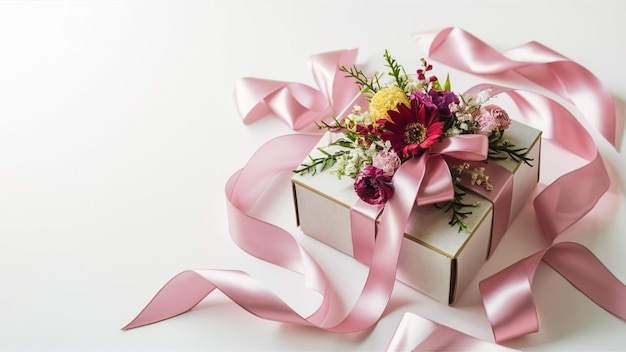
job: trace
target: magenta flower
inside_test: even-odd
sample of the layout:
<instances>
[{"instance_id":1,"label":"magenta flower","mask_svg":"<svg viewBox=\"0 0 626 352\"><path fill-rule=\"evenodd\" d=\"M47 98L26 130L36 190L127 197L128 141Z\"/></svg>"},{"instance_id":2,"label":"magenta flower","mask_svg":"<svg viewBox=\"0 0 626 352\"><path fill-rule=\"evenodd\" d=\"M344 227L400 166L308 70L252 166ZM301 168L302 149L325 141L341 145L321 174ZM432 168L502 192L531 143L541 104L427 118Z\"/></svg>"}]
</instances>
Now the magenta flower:
<instances>
[{"instance_id":1,"label":"magenta flower","mask_svg":"<svg viewBox=\"0 0 626 352\"><path fill-rule=\"evenodd\" d=\"M441 116L450 117L452 114L450 110L450 103L459 104L459 100L457 95L451 91L437 91L432 89L426 94L420 91L416 91L412 94L411 99L418 99L423 103L430 106L435 106L438 110Z\"/></svg>"},{"instance_id":2,"label":"magenta flower","mask_svg":"<svg viewBox=\"0 0 626 352\"><path fill-rule=\"evenodd\" d=\"M454 103L455 104L459 104L459 100L457 96L454 92L450 91L437 91L432 88L429 92L430 97L432 101L437 107L441 115L448 117L452 115L450 108L450 104Z\"/></svg>"},{"instance_id":3,"label":"magenta flower","mask_svg":"<svg viewBox=\"0 0 626 352\"><path fill-rule=\"evenodd\" d=\"M438 109L437 105L434 104L430 96L421 91L417 91L413 92L410 98L412 100L416 99L420 101L422 104L426 105L430 108Z\"/></svg>"},{"instance_id":4,"label":"magenta flower","mask_svg":"<svg viewBox=\"0 0 626 352\"><path fill-rule=\"evenodd\" d=\"M369 165L364 168L364 170L357 175L354 184L354 188L358 196L364 201L369 204L383 204L393 196L393 187L391 183L391 177L384 174L383 170L373 166Z\"/></svg>"}]
</instances>

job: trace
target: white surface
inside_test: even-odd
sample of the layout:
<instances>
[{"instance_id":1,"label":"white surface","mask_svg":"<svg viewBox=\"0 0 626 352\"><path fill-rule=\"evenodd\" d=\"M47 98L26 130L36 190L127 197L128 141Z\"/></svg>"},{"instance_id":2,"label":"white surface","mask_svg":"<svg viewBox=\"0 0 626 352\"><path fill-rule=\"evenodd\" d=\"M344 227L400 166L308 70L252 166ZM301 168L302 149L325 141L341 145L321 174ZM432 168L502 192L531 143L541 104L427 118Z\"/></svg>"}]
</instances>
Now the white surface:
<instances>
[{"instance_id":1,"label":"white surface","mask_svg":"<svg viewBox=\"0 0 626 352\"><path fill-rule=\"evenodd\" d=\"M235 80L244 76L313 83L306 64L310 54L345 48L360 47L359 62L376 62L385 47L407 66L424 54L413 43L411 32L459 25L501 50L536 40L585 65L604 82L623 107L626 94L625 48L623 44L625 3L618 1L522 1L403 1L276 1L0 2L0 350L383 350L403 312L410 311L483 339L493 340L477 291L477 281L545 245L530 206L525 207L496 252L454 309L440 304L398 283L384 317L372 330L358 334L342 335L259 320L215 293L192 312L164 322L126 332L118 330L132 319L167 280L185 268L240 268L256 276L303 312L310 312L319 300L304 290L298 276L259 262L237 248L228 235L223 187L228 177L266 140L290 131L273 117L248 127L240 123L230 96ZM545 265L537 274L535 299L540 313L540 332L505 344L523 350L617 350L626 348L626 324L596 306ZM622 281L626 281L624 250L626 160L622 143L616 152L602 139L596 138L613 178L612 188L586 218L565 232L562 237L587 244ZM348 257L299 235L294 225L288 190L267 215L294 233L329 272L330 279L342 284L347 304L353 300L365 275L365 268ZM542 181L551 180L568 161L545 144Z\"/></svg>"}]
</instances>

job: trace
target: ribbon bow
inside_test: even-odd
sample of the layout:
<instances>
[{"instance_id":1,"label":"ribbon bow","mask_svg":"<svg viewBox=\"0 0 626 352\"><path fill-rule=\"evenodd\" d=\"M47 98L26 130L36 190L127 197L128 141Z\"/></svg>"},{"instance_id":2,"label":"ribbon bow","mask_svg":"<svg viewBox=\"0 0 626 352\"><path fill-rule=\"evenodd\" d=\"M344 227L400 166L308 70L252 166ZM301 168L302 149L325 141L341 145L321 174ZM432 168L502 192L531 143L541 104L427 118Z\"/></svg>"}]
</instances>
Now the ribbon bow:
<instances>
[{"instance_id":1,"label":"ribbon bow","mask_svg":"<svg viewBox=\"0 0 626 352\"><path fill-rule=\"evenodd\" d=\"M424 176L424 180L419 190L416 201L417 206L426 205L453 199L454 194L452 177L450 173L449 167L443 156L444 155L458 159L470 161L481 161L487 158L489 145L487 137L483 135L473 134L448 137L431 146L429 152L419 157L427 157L426 172Z\"/></svg>"},{"instance_id":2,"label":"ribbon bow","mask_svg":"<svg viewBox=\"0 0 626 352\"><path fill-rule=\"evenodd\" d=\"M390 200L398 195L415 194L412 200L407 200L400 205L394 205L399 208L393 211L396 215L385 215L392 220L385 219L383 216L388 205L383 208L382 215L379 206L374 206L359 200L351 207L350 222L353 246L353 254L356 259L369 266L373 261L372 256L377 242L386 240L385 236L395 236L396 234L384 233L385 223L391 220L404 233L410 212L414 204L421 206L450 200L454 198L453 182L449 167L444 156L471 161L481 161L487 158L489 144L486 136L474 134L449 137L434 144L418 157L407 160L398 169L392 180L394 195ZM376 219L380 213L381 227L377 234ZM398 172L403 175L398 178Z\"/></svg>"}]
</instances>

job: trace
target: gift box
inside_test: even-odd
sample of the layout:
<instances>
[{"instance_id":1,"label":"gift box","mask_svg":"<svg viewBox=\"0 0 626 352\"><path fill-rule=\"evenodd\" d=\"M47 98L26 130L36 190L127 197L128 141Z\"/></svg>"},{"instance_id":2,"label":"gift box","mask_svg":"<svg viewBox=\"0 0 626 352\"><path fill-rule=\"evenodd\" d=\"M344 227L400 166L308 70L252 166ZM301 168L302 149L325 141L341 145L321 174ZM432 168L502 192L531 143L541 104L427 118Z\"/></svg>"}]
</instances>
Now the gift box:
<instances>
[{"instance_id":1,"label":"gift box","mask_svg":"<svg viewBox=\"0 0 626 352\"><path fill-rule=\"evenodd\" d=\"M471 162L469 167L473 169L485 168L484 174L489 174L493 189L488 190L467 177L462 179L459 186L468 192L462 198L463 203L479 205L468 209L472 212L463 220L467 228L463 230L449 224L451 215L435 205L414 206L405 231L398 262L397 279L445 304L453 304L473 278L479 269L496 247L501 238L538 183L541 140L541 132L518 122L512 121L505 137L510 144L528 148L527 157L533 159L532 165L512 159ZM314 175L308 174L293 174L292 183L297 222L302 232L368 264L368 254L355 256L356 247L361 251L372 251L375 233L353 234L351 230L351 209L359 199L354 189L354 180L349 177L340 178L328 172L319 172ZM326 147L332 135L329 131L311 153L312 158L320 153L317 147ZM378 211L373 207L365 217L375 225ZM458 160L447 160L452 168L463 162Z\"/></svg>"}]
</instances>

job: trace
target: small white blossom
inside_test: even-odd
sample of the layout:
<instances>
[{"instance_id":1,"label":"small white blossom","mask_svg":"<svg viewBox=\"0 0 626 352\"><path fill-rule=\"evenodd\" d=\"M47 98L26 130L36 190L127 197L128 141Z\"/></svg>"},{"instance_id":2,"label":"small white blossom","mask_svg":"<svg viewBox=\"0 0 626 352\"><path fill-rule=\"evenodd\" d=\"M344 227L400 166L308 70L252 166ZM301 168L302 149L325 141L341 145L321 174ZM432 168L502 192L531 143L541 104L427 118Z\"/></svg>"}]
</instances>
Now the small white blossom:
<instances>
[{"instance_id":1,"label":"small white blossom","mask_svg":"<svg viewBox=\"0 0 626 352\"><path fill-rule=\"evenodd\" d=\"M478 106L482 105L490 99L491 95L491 89L486 89L480 91L476 93L474 98L473 105L478 105Z\"/></svg>"},{"instance_id":2,"label":"small white blossom","mask_svg":"<svg viewBox=\"0 0 626 352\"><path fill-rule=\"evenodd\" d=\"M489 180L489 176L485 175L484 170L485 172L485 167L479 167L481 168L476 168L472 171L471 176L471 183L472 185L476 184L477 185L482 186L488 191L489 191L493 190L493 186L490 184Z\"/></svg>"}]
</instances>

